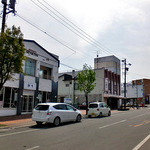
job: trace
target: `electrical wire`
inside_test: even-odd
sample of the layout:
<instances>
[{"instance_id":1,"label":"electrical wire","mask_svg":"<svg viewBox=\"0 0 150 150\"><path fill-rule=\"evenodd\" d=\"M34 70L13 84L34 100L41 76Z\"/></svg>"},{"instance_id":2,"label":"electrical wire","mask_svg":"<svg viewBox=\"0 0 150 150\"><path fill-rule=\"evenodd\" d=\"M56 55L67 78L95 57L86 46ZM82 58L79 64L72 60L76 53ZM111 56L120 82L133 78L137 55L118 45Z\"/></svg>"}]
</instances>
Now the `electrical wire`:
<instances>
[{"instance_id":1,"label":"electrical wire","mask_svg":"<svg viewBox=\"0 0 150 150\"><path fill-rule=\"evenodd\" d=\"M75 34L79 36L81 38L88 43L92 45L98 49L99 49L105 53L108 54L109 54L111 53L105 50L105 52L102 47L101 47L96 43L95 43L88 38L87 36L83 35L84 34L80 32L72 26L65 21L55 13L53 11L54 16L55 15L54 17L53 15L48 12L38 4L36 3L32 0L31 0L34 4L45 12L54 19L56 20L64 26ZM38 1L40 4L52 12L52 11L45 6L45 5ZM56 16L60 19L59 21L55 16ZM73 28L73 30L70 28L71 27ZM70 27L66 26L69 25Z\"/></svg>"},{"instance_id":2,"label":"electrical wire","mask_svg":"<svg viewBox=\"0 0 150 150\"><path fill-rule=\"evenodd\" d=\"M71 24L78 29L83 33L88 36L88 37L94 41L94 43L96 43L100 45L101 47L102 45L102 49L103 48L107 51L108 50L113 53L115 52L113 52L108 48L98 41L96 40L91 36L79 27L76 25L71 21L63 15L57 10L47 2L44 0L42 1L44 2L51 8L61 16ZM50 9L49 10L53 13ZM38 0L38 1L39 1L40 0ZM55 13L54 12L54 14L55 14Z\"/></svg>"},{"instance_id":3,"label":"electrical wire","mask_svg":"<svg viewBox=\"0 0 150 150\"><path fill-rule=\"evenodd\" d=\"M56 37L51 36L51 35L44 31L44 29L42 29L36 25L32 23L31 22L20 15L18 14L15 15L17 16L29 24L37 29L45 34L59 43L66 47L72 51L74 52L71 54L71 56L76 53L76 51L63 43L55 38ZM79 69L76 69L70 66L60 63L60 64L65 66L69 68L71 68L77 70ZM94 58L92 56L85 54L88 56ZM78 52L82 53L83 52L77 51ZM69 57L69 56L68 55L68 57Z\"/></svg>"}]
</instances>

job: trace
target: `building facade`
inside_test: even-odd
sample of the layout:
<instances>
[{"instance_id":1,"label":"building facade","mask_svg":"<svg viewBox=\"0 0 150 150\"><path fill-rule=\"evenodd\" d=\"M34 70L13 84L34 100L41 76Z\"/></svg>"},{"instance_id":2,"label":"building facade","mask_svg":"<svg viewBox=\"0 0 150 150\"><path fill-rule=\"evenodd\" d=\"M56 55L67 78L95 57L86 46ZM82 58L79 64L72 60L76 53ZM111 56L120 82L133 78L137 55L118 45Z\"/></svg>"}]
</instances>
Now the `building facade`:
<instances>
[{"instance_id":1,"label":"building facade","mask_svg":"<svg viewBox=\"0 0 150 150\"><path fill-rule=\"evenodd\" d=\"M127 88L126 86L127 92L126 90L127 100L129 102L131 102L131 104L135 104L138 103L139 105L142 104L150 104L150 79L139 79L137 80L133 80L132 82L128 83L127 84ZM122 95L124 94L123 87L122 88Z\"/></svg>"},{"instance_id":2,"label":"building facade","mask_svg":"<svg viewBox=\"0 0 150 150\"><path fill-rule=\"evenodd\" d=\"M26 51L25 55L27 58L23 63L23 69L24 73L18 74L14 74L13 78L5 83L3 88L0 94L0 116L12 115L30 112L32 112L32 110L36 104L40 102L57 101L57 96L58 76L59 60L58 56L51 53L50 53L33 40L24 40L24 43L27 50Z\"/></svg>"},{"instance_id":3,"label":"building facade","mask_svg":"<svg viewBox=\"0 0 150 150\"><path fill-rule=\"evenodd\" d=\"M100 69L96 69L92 70L95 71L96 75L96 82L95 80L96 85L94 89L88 96L89 102L101 101L105 101L112 109L116 109L120 106L118 106L118 101L120 98L120 75L118 75L104 68L98 68ZM58 81L58 101L62 102L66 102L68 101L76 105L79 104L81 104L86 101L84 92L80 92L77 87L78 83L77 80L77 76L78 72L67 72L65 73L60 75Z\"/></svg>"}]
</instances>

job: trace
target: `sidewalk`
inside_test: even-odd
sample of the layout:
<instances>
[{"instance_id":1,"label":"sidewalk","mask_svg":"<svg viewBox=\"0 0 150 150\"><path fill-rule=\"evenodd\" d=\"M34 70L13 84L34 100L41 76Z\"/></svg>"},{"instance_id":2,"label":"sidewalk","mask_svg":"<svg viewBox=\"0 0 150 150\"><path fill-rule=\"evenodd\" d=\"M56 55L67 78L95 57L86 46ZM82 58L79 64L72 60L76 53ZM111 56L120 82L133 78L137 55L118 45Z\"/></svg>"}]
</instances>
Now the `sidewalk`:
<instances>
[{"instance_id":1,"label":"sidewalk","mask_svg":"<svg viewBox=\"0 0 150 150\"><path fill-rule=\"evenodd\" d=\"M32 122L31 115L32 114L24 114L17 116L18 115L12 116L0 117L0 129L9 128L14 128L16 127L29 126L37 124L33 121ZM84 118L86 118L86 111L84 110L79 110L82 111L83 117ZM121 111L115 110L111 110L112 115L113 114L118 112L122 112Z\"/></svg>"}]
</instances>

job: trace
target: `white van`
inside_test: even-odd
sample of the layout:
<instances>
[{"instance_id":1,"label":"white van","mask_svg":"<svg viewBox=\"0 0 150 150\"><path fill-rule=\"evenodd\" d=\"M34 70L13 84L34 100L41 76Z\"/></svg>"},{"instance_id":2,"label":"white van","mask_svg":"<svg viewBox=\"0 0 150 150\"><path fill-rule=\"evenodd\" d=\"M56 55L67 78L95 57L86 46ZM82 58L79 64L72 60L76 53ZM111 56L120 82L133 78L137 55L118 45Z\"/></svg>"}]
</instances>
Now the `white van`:
<instances>
[{"instance_id":1,"label":"white van","mask_svg":"<svg viewBox=\"0 0 150 150\"><path fill-rule=\"evenodd\" d=\"M39 103L33 110L32 120L35 121L36 121L37 125L41 125L43 122L52 123L57 126L61 123L64 122L73 121L80 122L82 118L82 112L79 111L79 110L72 106L68 104L64 103Z\"/></svg>"},{"instance_id":2,"label":"white van","mask_svg":"<svg viewBox=\"0 0 150 150\"><path fill-rule=\"evenodd\" d=\"M88 111L88 117L97 117L100 116L98 117L106 116L110 116L111 115L111 111L107 104L104 102L93 102L89 104Z\"/></svg>"}]
</instances>

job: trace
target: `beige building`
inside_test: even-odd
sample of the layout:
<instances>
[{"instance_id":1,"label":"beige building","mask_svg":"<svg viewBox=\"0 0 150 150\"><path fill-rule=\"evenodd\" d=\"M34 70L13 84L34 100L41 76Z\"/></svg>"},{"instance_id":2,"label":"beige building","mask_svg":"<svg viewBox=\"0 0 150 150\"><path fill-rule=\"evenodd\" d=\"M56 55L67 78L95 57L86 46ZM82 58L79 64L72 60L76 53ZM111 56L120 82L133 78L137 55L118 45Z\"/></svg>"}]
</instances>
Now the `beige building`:
<instances>
[{"instance_id":1,"label":"beige building","mask_svg":"<svg viewBox=\"0 0 150 150\"><path fill-rule=\"evenodd\" d=\"M92 70L96 72L96 82L95 80L96 85L94 89L89 95L88 100L89 98L89 102L98 101L104 101L113 109L119 108L121 96L120 95L121 90L119 89L121 88L120 81L120 60L114 56L109 56L107 57L97 58L94 60L94 64L95 68L96 69ZM86 101L84 93L79 91L77 88L77 76L78 72L64 72L66 73L60 75L58 79L58 101L63 102L69 102L75 104L81 104ZM97 64L98 61L98 66Z\"/></svg>"}]
</instances>

